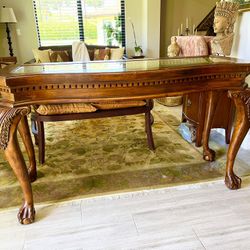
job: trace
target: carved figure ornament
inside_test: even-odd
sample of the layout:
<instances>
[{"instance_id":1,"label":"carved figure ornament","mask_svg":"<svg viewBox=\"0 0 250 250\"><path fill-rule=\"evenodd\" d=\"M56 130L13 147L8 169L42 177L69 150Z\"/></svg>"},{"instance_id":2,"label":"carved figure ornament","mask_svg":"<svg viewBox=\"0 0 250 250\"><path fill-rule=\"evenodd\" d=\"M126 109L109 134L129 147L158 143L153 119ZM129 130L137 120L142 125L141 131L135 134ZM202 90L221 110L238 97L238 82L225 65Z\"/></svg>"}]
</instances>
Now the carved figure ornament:
<instances>
[{"instance_id":1,"label":"carved figure ornament","mask_svg":"<svg viewBox=\"0 0 250 250\"><path fill-rule=\"evenodd\" d=\"M216 37L211 41L212 54L223 55L225 56L230 55L232 47L234 35L233 28L234 30L234 23L235 23L239 7L239 3L233 2L222 1L216 3L215 15L214 22L214 32L216 33Z\"/></svg>"},{"instance_id":2,"label":"carved figure ornament","mask_svg":"<svg viewBox=\"0 0 250 250\"><path fill-rule=\"evenodd\" d=\"M178 56L180 52L180 48L178 44L177 43L177 39L176 37L172 37L171 39L171 43L168 47L168 57L174 57Z\"/></svg>"}]
</instances>

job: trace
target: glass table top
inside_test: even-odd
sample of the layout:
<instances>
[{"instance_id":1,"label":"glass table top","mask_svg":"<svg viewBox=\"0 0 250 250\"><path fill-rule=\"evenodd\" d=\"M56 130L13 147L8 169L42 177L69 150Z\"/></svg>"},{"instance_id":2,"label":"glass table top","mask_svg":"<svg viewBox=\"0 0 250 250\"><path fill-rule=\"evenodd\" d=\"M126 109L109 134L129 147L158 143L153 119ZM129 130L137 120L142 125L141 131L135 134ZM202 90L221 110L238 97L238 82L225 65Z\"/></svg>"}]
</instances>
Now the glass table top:
<instances>
[{"instance_id":1,"label":"glass table top","mask_svg":"<svg viewBox=\"0 0 250 250\"><path fill-rule=\"evenodd\" d=\"M207 65L220 62L225 63L230 63L231 61L226 58L200 57L192 57L188 58L178 58L156 59L131 60L117 61L104 61L78 62L57 63L35 64L28 64L20 66L14 69L9 73L14 74L41 74L80 73L117 73L121 72L142 71L155 70L167 68L174 68L189 66Z\"/></svg>"}]
</instances>

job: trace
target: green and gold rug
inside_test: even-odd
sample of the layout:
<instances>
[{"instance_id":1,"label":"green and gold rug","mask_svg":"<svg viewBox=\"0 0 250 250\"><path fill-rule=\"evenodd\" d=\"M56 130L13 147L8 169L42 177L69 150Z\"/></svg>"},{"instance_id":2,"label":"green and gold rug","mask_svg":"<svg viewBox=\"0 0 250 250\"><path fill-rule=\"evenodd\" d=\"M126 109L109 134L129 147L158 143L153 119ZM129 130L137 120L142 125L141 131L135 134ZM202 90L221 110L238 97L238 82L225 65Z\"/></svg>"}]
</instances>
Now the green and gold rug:
<instances>
[{"instance_id":1,"label":"green and gold rug","mask_svg":"<svg viewBox=\"0 0 250 250\"><path fill-rule=\"evenodd\" d=\"M201 151L182 139L178 132L178 126L180 122L175 115L169 114L164 106L156 105L153 113L155 120L153 131L156 148L154 153L148 149L144 129L144 115L140 115L121 117L64 122L46 123L45 129L46 133L46 163L38 166L38 180L32 184L35 202L57 201L72 198L116 192L151 188L209 180L223 176L225 161L223 157L214 163L203 162ZM19 185L11 169L6 162L1 151L0 156L0 208L21 205L22 196ZM224 150L221 155L225 154Z\"/></svg>"}]
</instances>

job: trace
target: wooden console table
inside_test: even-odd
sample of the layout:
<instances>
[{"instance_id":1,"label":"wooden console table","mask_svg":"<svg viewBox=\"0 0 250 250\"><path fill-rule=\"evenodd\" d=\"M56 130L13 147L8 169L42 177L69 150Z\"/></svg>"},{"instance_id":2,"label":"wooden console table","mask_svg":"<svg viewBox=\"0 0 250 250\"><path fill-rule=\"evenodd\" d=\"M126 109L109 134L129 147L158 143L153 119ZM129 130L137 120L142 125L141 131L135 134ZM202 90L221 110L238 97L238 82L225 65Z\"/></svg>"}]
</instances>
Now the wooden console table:
<instances>
[{"instance_id":1,"label":"wooden console table","mask_svg":"<svg viewBox=\"0 0 250 250\"><path fill-rule=\"evenodd\" d=\"M36 178L36 167L33 147L27 123L26 115L30 112L30 105L82 102L86 103L119 100L141 100L199 92L207 92L208 99L205 117L205 124L203 138L203 150L204 160L213 161L215 157L214 151L209 148L209 138L212 120L221 91L230 90L233 97L239 93L245 93L245 78L250 72L250 63L230 58L208 57L194 57L192 58L152 59L148 60L77 63L59 63L16 66L9 66L4 69L0 79L0 147L4 150L6 158L20 182L24 198L24 202L19 211L18 216L20 223L27 224L34 222L35 212L31 184ZM234 160L245 133L248 124L244 125L249 114L249 103L246 109L244 101L235 101L238 114L236 126L229 150L225 183L231 189L240 188L241 180L234 174L233 169ZM17 139L17 127L21 135L26 147L29 156L30 164L29 168L26 167Z\"/></svg>"}]
</instances>

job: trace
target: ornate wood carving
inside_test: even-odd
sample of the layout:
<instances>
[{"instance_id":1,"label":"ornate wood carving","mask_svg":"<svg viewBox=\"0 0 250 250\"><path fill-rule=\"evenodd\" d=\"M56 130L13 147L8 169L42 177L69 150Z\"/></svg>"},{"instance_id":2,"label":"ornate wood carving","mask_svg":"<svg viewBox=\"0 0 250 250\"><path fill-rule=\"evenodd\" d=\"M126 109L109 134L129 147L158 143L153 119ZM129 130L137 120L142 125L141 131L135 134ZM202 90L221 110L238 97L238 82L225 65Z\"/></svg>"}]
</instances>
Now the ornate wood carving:
<instances>
[{"instance_id":1,"label":"ornate wood carving","mask_svg":"<svg viewBox=\"0 0 250 250\"><path fill-rule=\"evenodd\" d=\"M0 108L0 148L4 149L5 150L7 148L9 140L9 136L10 128L15 117L19 115L21 116L25 116L26 115L30 112L30 108L29 107L25 107L23 108Z\"/></svg>"},{"instance_id":2,"label":"ornate wood carving","mask_svg":"<svg viewBox=\"0 0 250 250\"><path fill-rule=\"evenodd\" d=\"M0 92L10 93L11 92L9 88L7 87L0 87Z\"/></svg>"}]
</instances>

